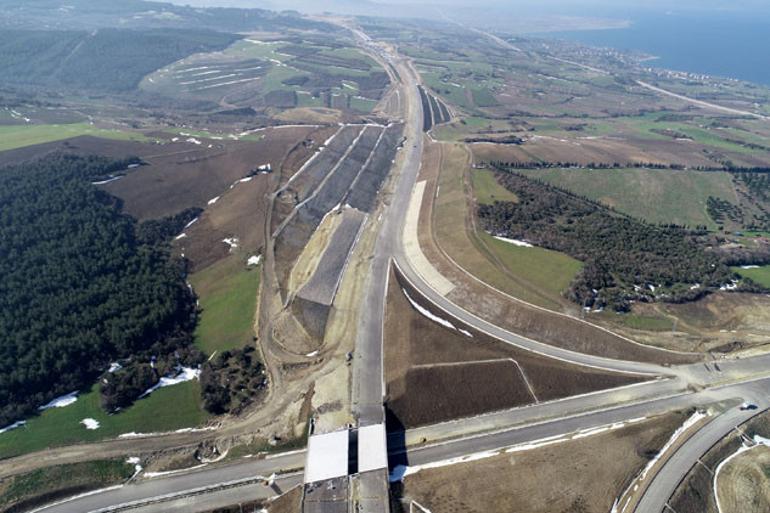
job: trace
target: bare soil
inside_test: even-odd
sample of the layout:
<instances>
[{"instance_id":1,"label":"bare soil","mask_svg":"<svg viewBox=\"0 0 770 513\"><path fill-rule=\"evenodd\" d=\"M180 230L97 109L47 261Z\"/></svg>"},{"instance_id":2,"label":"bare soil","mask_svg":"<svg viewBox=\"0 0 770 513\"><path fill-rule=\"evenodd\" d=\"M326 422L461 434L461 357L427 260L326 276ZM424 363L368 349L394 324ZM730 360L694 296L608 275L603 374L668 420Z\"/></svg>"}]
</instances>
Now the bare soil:
<instances>
[{"instance_id":1,"label":"bare soil","mask_svg":"<svg viewBox=\"0 0 770 513\"><path fill-rule=\"evenodd\" d=\"M545 447L509 454L503 454L473 462L422 470L404 479L403 503L407 505L413 500L434 512L449 513L457 512L602 513L610 511L614 501L648 461L649 457L660 449L683 420L683 414L674 413L658 417L614 431Z\"/></svg>"},{"instance_id":2,"label":"bare soil","mask_svg":"<svg viewBox=\"0 0 770 513\"><path fill-rule=\"evenodd\" d=\"M302 488L298 486L288 491L274 500L268 505L267 510L270 513L295 513L301 510Z\"/></svg>"},{"instance_id":3,"label":"bare soil","mask_svg":"<svg viewBox=\"0 0 770 513\"><path fill-rule=\"evenodd\" d=\"M388 403L389 408L405 426L416 426L476 415L483 412L500 410L530 403L533 399L515 362L508 360L498 360L486 362L471 362L464 364L423 367L413 367L408 370L404 383L406 392ZM494 387L490 386L490 376L494 376Z\"/></svg>"},{"instance_id":4,"label":"bare soil","mask_svg":"<svg viewBox=\"0 0 770 513\"><path fill-rule=\"evenodd\" d=\"M269 164L276 170L281 169L283 161L298 142L306 139L313 132L312 128L264 130L264 139L255 142L239 141L226 142L201 140L203 144L199 147L188 143L171 143L161 146L155 146L155 155L147 151L139 156L149 164L130 174L125 178L106 185L106 190L124 200L126 212L140 220L163 217L193 206L205 208L210 200L224 193L236 181L245 177L259 166ZM214 148L208 148L208 144L212 144Z\"/></svg>"},{"instance_id":5,"label":"bare soil","mask_svg":"<svg viewBox=\"0 0 770 513\"><path fill-rule=\"evenodd\" d=\"M229 255L235 250L249 256L262 254L264 245L266 215L269 203L267 196L270 188L270 178L266 175L257 175L250 182L239 183L225 192L215 204L209 206L195 223L184 231L186 236L175 241L174 245L177 251L185 256L190 262L192 272L203 269ZM237 239L238 248L233 248L223 241L227 239Z\"/></svg>"},{"instance_id":6,"label":"bare soil","mask_svg":"<svg viewBox=\"0 0 770 513\"><path fill-rule=\"evenodd\" d=\"M445 318L444 314L422 299L416 291L400 280L394 271L391 277L386 309L384 362L389 409L404 426L411 427L494 411L599 390L607 389L642 381L641 377L611 373L565 363L522 350L476 331L454 319L450 321L456 329L450 329L428 318L413 308L403 291L434 315ZM464 329L470 336L459 332Z\"/></svg>"}]
</instances>

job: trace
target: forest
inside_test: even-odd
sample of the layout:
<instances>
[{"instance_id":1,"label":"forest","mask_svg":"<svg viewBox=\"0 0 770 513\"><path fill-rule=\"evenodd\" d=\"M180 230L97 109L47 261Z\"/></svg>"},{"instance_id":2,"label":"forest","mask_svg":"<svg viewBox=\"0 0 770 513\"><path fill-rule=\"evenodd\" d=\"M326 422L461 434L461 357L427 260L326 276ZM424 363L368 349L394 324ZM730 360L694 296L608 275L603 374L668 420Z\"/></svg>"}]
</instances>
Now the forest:
<instances>
[{"instance_id":1,"label":"forest","mask_svg":"<svg viewBox=\"0 0 770 513\"><path fill-rule=\"evenodd\" d=\"M29 85L47 88L116 93L133 91L145 75L194 53L224 49L241 36L204 30L151 29L142 30L100 29L95 31L0 30L0 83L20 86Z\"/></svg>"},{"instance_id":2,"label":"forest","mask_svg":"<svg viewBox=\"0 0 770 513\"><path fill-rule=\"evenodd\" d=\"M597 203L511 171L497 173L499 182L518 196L519 203L497 202L493 205L479 205L478 213L482 227L491 234L527 241L537 246L563 252L583 262L584 268L570 286L567 295L574 302L593 308L611 308L617 311L629 311L631 301L655 301L678 302L692 301L733 281L734 275L717 254L708 250L699 239L703 234L674 225L656 226L619 214Z\"/></svg>"},{"instance_id":3,"label":"forest","mask_svg":"<svg viewBox=\"0 0 770 513\"><path fill-rule=\"evenodd\" d=\"M62 394L87 387L115 361L140 355L171 354L190 345L196 316L195 301L185 282L181 264L172 260L164 244L145 243L137 237L136 221L122 213L116 199L90 184L139 162L135 159L116 160L68 155L53 155L43 159L0 169L0 337L0 425L6 425L34 412L37 407ZM151 380L136 378L137 386L143 386ZM127 399L120 397L113 402L121 403Z\"/></svg>"}]
</instances>

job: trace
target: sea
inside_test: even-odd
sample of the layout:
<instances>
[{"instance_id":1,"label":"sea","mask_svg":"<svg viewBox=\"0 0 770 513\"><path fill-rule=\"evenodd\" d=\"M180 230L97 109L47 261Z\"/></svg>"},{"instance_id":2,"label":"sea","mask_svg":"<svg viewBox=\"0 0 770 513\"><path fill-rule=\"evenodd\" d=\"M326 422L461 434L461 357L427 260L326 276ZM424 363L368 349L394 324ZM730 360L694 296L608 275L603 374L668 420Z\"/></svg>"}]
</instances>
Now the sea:
<instances>
[{"instance_id":1,"label":"sea","mask_svg":"<svg viewBox=\"0 0 770 513\"><path fill-rule=\"evenodd\" d=\"M734 78L770 86L770 8L767 12L760 12L753 15L725 13L692 14L662 13L651 15L639 15L633 18L628 28L563 32L554 32L538 36L571 40L594 46L604 46L624 50L637 50L658 57L648 62L649 65L680 71Z\"/></svg>"}]
</instances>

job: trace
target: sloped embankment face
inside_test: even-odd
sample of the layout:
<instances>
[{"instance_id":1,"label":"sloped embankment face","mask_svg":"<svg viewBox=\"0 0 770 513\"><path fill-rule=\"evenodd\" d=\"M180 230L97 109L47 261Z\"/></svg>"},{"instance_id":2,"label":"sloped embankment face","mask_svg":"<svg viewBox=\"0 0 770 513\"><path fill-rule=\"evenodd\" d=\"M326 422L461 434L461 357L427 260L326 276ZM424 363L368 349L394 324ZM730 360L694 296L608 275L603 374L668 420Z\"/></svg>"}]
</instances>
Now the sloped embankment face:
<instances>
[{"instance_id":1,"label":"sloped embankment face","mask_svg":"<svg viewBox=\"0 0 770 513\"><path fill-rule=\"evenodd\" d=\"M643 381L643 377L625 374L618 374L570 364L535 354L504 343L452 319L423 299L397 272L392 272L387 301L385 329L385 368L388 409L404 427L413 427L601 390L613 388Z\"/></svg>"},{"instance_id":2,"label":"sloped embankment face","mask_svg":"<svg viewBox=\"0 0 770 513\"><path fill-rule=\"evenodd\" d=\"M305 283L294 283L290 286L299 291L293 301L291 311L304 327L306 332L319 344L323 338L326 321L350 254L369 214L375 208L377 195L391 167L402 132L402 125L367 125L345 127L330 141L326 149L317 154L309 164L281 191L278 208L285 208L287 203L294 203L293 209L278 226L274 246L277 278L284 301L294 293L289 287L290 277L307 276ZM321 258L301 260L312 261L315 268L299 272L295 268L300 256L323 221L329 214L342 216L322 250Z\"/></svg>"}]
</instances>

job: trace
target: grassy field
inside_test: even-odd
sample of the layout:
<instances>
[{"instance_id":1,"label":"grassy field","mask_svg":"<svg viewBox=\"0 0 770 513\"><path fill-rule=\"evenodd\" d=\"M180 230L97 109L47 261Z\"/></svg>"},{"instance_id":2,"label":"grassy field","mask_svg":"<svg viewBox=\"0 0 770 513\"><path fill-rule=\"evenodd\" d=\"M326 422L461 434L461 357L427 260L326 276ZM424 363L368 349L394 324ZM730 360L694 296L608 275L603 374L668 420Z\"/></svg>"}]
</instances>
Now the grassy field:
<instances>
[{"instance_id":1,"label":"grassy field","mask_svg":"<svg viewBox=\"0 0 770 513\"><path fill-rule=\"evenodd\" d=\"M513 296L544 307L561 310L561 294L580 268L580 263L562 254L535 248L520 248L497 240L484 233L471 232L465 229L469 206L465 184L465 178L469 168L466 154L461 147L453 145L443 145L444 155L439 178L439 193L434 210L434 229L439 246L451 256L459 265L490 285ZM488 191L493 190L487 180ZM548 272L541 271L548 268Z\"/></svg>"},{"instance_id":2,"label":"grassy field","mask_svg":"<svg viewBox=\"0 0 770 513\"><path fill-rule=\"evenodd\" d=\"M88 135L110 139L144 141L148 140L145 136L139 133L126 131L102 129L85 123L76 123L74 124L50 125L26 125L0 126L0 151L2 151L71 138L84 135Z\"/></svg>"},{"instance_id":3,"label":"grassy field","mask_svg":"<svg viewBox=\"0 0 770 513\"><path fill-rule=\"evenodd\" d=\"M473 187L476 200L479 204L488 205L494 204L497 201L506 201L517 202L518 198L514 193L503 187L498 183L493 172L489 170L473 170L472 175Z\"/></svg>"},{"instance_id":4,"label":"grassy field","mask_svg":"<svg viewBox=\"0 0 770 513\"><path fill-rule=\"evenodd\" d=\"M580 170L576 169L545 169L541 170L522 170L525 175L539 179L603 203L635 217L654 223L674 223L691 226L705 225L712 229L716 229L716 224L708 215L706 207L708 196L714 196L738 205L738 197L729 174L721 172L708 172L637 169Z\"/></svg>"},{"instance_id":5,"label":"grassy field","mask_svg":"<svg viewBox=\"0 0 770 513\"><path fill-rule=\"evenodd\" d=\"M522 247L497 239L484 232L478 234L480 239L510 272L516 275L553 295L559 295L566 289L582 267L582 263L562 253L536 247L532 248Z\"/></svg>"},{"instance_id":6,"label":"grassy field","mask_svg":"<svg viewBox=\"0 0 770 513\"><path fill-rule=\"evenodd\" d=\"M134 465L129 464L122 460L97 460L89 462L55 466L42 469L16 476L0 484L0 509L39 497L45 497L49 499L60 496L83 492L121 483L130 478L135 471ZM31 502L26 505L32 506Z\"/></svg>"},{"instance_id":7,"label":"grassy field","mask_svg":"<svg viewBox=\"0 0 770 513\"><path fill-rule=\"evenodd\" d=\"M102 410L99 404L99 395L95 385L91 391L80 396L76 402L63 408L52 408L29 420L26 425L0 435L0 459L53 447L82 442L91 442L115 437L121 434L133 432L159 432L199 426L207 420L208 416L200 405L200 387L198 381L191 381L160 389L117 414L109 415ZM90 417L100 423L100 428L89 431L80 421Z\"/></svg>"},{"instance_id":8,"label":"grassy field","mask_svg":"<svg viewBox=\"0 0 770 513\"><path fill-rule=\"evenodd\" d=\"M736 272L745 278L747 278L765 287L770 288L770 265L757 268L745 269L738 267L731 268Z\"/></svg>"},{"instance_id":9,"label":"grassy field","mask_svg":"<svg viewBox=\"0 0 770 513\"><path fill-rule=\"evenodd\" d=\"M242 347L251 342L253 335L253 324L260 281L260 269L257 265L248 269L236 254L191 276L190 281L199 297L201 312L199 323L195 333L196 343L200 349L209 354L219 351Z\"/></svg>"}]
</instances>

